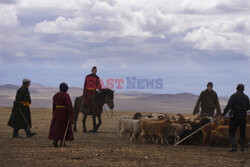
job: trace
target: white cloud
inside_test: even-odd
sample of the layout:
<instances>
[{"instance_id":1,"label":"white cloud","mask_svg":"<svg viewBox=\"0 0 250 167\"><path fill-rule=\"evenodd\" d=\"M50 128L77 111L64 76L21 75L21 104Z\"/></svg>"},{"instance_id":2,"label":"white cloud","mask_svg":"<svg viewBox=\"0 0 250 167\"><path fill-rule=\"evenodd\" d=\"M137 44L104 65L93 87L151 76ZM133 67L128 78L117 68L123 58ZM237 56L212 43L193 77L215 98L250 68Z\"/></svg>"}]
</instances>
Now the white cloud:
<instances>
[{"instance_id":1,"label":"white cloud","mask_svg":"<svg viewBox=\"0 0 250 167\"><path fill-rule=\"evenodd\" d=\"M223 14L228 13L228 14L233 12L242 13L248 12L250 6L250 2L246 0L194 0L185 0L181 3L180 7L183 12L192 13L211 14Z\"/></svg>"},{"instance_id":2,"label":"white cloud","mask_svg":"<svg viewBox=\"0 0 250 167\"><path fill-rule=\"evenodd\" d=\"M5 5L1 5L0 3L0 14L1 12L0 19L0 28L1 32L6 31L14 30L13 29L14 27L15 29L18 24L18 20L16 15L16 11L14 7L13 6Z\"/></svg>"},{"instance_id":3,"label":"white cloud","mask_svg":"<svg viewBox=\"0 0 250 167\"><path fill-rule=\"evenodd\" d=\"M213 49L221 49L221 46L222 48L224 42L228 39L224 38L226 37L220 36L216 34L210 30L203 27L201 27L201 28L188 33L187 34L185 38L185 40L190 41L195 43L194 47L198 49L202 49L206 50Z\"/></svg>"},{"instance_id":4,"label":"white cloud","mask_svg":"<svg viewBox=\"0 0 250 167\"><path fill-rule=\"evenodd\" d=\"M197 28L192 31L186 33L184 40L194 43L194 48L204 50L232 50L238 53L244 54L250 56L250 50L249 46L250 28L249 24L247 21L247 17L240 17L226 16L222 16L224 17L215 18L214 21L209 24L208 23L203 26Z\"/></svg>"},{"instance_id":5,"label":"white cloud","mask_svg":"<svg viewBox=\"0 0 250 167\"><path fill-rule=\"evenodd\" d=\"M46 20L42 22L37 24L34 29L35 32L38 32L48 34L46 33L51 34L65 32L73 32L79 29L80 28L83 21L83 19L79 18L67 19L63 17L59 16L55 21L46 21Z\"/></svg>"},{"instance_id":6,"label":"white cloud","mask_svg":"<svg viewBox=\"0 0 250 167\"><path fill-rule=\"evenodd\" d=\"M78 0L73 0L69 1L65 0L33 0L20 0L18 4L18 7L21 8L52 8L56 9L58 8L66 10L74 9L77 8L78 4L77 5Z\"/></svg>"},{"instance_id":7,"label":"white cloud","mask_svg":"<svg viewBox=\"0 0 250 167\"><path fill-rule=\"evenodd\" d=\"M22 52L19 52L14 56L19 57L25 57L27 55L25 53L21 51Z\"/></svg>"},{"instance_id":8,"label":"white cloud","mask_svg":"<svg viewBox=\"0 0 250 167\"><path fill-rule=\"evenodd\" d=\"M81 69L88 70L90 70L93 66L97 66L100 64L98 64L96 59L90 59L86 60L81 66Z\"/></svg>"},{"instance_id":9,"label":"white cloud","mask_svg":"<svg viewBox=\"0 0 250 167\"><path fill-rule=\"evenodd\" d=\"M217 5L221 3L221 1L224 1L222 0L194 0L196 1L190 0L185 0L180 4L180 8L185 11L202 12L207 12L207 10L216 8Z\"/></svg>"},{"instance_id":10,"label":"white cloud","mask_svg":"<svg viewBox=\"0 0 250 167\"><path fill-rule=\"evenodd\" d=\"M193 53L192 48L204 51L211 50L232 50L245 55L250 55L249 42L250 24L248 23L249 17L247 13L242 12L235 14L228 13L233 7L240 8L243 6L237 4L241 1L225 1L221 0L215 1L210 1L206 0L202 1L178 0L174 1L170 0L138 0L134 1L130 0L85 0L87 1L75 0L70 1L62 0L22 0L14 5L8 5L7 16L4 18L7 23L13 27L17 27L17 31L13 31L7 32L8 27L4 32L1 41L8 52L12 55L17 54L20 50L27 54L28 57L43 59L55 59L61 56L68 57L75 57L79 56L79 59L88 58L89 55L94 56L98 63L102 57L108 58L111 54L119 56L124 55L136 55L138 59L146 54L148 59L152 59L161 54L168 57L179 55L178 50L185 49L189 51L184 54L192 56ZM45 15L41 12L41 19L33 24L26 27L21 25L22 19L29 20L29 12L17 19L16 13L28 12L36 9L39 10L51 9ZM53 9L60 11L53 13L53 17L49 17ZM246 8L248 3L244 3ZM84 55L82 58L78 55ZM96 62L90 62L91 65ZM157 39L158 43L153 40Z\"/></svg>"}]
</instances>

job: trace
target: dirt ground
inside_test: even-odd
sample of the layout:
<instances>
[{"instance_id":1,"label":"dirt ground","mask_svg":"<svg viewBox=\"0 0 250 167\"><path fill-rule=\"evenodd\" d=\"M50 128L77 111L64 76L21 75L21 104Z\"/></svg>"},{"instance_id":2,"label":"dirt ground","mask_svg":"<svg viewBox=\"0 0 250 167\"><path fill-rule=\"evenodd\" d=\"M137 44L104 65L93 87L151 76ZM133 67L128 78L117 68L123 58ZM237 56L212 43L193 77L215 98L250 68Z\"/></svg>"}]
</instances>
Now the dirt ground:
<instances>
[{"instance_id":1,"label":"dirt ground","mask_svg":"<svg viewBox=\"0 0 250 167\"><path fill-rule=\"evenodd\" d=\"M31 138L26 138L24 131L19 132L22 138L14 139L12 137L12 129L6 125L11 112L11 108L0 108L0 167L11 166L9 167L46 166L58 166L62 167L77 166L85 167L86 166L105 166L109 167L118 166L151 166L204 166L224 166L250 166L250 148L244 152L230 153L227 152L228 148L203 146L172 146L135 143L131 143L122 139L118 139L117 134L117 120L122 115L132 115L132 112L118 112L117 110L111 119L107 113L103 113L103 124L100 129L100 133L94 134L85 134L82 132L81 115L78 124L78 132L74 134L75 136L75 141L66 143L71 147L63 148L54 148L52 145L52 141L48 140L48 132L52 114L50 109L32 109L32 122L33 126L32 131L37 132L37 135ZM92 119L89 117L87 126L89 130L92 129Z\"/></svg>"}]
</instances>

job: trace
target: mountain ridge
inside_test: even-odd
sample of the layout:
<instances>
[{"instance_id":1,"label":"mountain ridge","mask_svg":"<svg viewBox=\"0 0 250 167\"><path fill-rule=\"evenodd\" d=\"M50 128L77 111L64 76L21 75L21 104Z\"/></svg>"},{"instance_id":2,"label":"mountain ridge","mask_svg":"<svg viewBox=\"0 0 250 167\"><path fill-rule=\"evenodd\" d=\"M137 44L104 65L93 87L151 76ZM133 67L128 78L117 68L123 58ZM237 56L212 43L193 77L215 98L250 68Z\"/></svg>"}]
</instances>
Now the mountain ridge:
<instances>
[{"instance_id":1,"label":"mountain ridge","mask_svg":"<svg viewBox=\"0 0 250 167\"><path fill-rule=\"evenodd\" d=\"M160 112L183 113L191 113L196 102L198 97L199 96L188 92L184 92L175 94L161 93L157 93L137 91L133 91L119 92L115 91L115 97L114 101L116 110L128 111L147 112ZM59 91L59 88L48 86L43 85L35 83L31 83L30 88L29 88L32 100L32 108L51 108L52 104L52 98L55 93ZM12 84L5 84L0 86L0 107L11 107L15 98L16 92L20 86ZM82 95L82 88L76 87L70 87L68 92L70 95L73 103L76 97ZM223 107L226 104L227 98L223 97L224 98L220 98L220 103Z\"/></svg>"}]
</instances>

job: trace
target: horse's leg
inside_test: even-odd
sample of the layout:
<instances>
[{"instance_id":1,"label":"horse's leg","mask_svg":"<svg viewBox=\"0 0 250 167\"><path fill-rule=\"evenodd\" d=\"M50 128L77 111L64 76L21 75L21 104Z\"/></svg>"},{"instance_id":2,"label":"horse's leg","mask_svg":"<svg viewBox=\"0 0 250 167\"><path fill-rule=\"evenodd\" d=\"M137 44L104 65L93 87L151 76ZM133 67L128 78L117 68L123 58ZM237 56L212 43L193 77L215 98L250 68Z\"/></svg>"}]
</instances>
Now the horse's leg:
<instances>
[{"instance_id":1,"label":"horse's leg","mask_svg":"<svg viewBox=\"0 0 250 167\"><path fill-rule=\"evenodd\" d=\"M92 116L93 122L93 130L89 131L95 133L97 131L96 126L97 128L96 123L96 116L94 115Z\"/></svg>"},{"instance_id":2,"label":"horse's leg","mask_svg":"<svg viewBox=\"0 0 250 167\"><path fill-rule=\"evenodd\" d=\"M79 114L79 110L76 110L74 113L74 122L73 131L76 132L77 132L77 122Z\"/></svg>"},{"instance_id":3,"label":"horse's leg","mask_svg":"<svg viewBox=\"0 0 250 167\"><path fill-rule=\"evenodd\" d=\"M101 114L99 114L98 116L97 114L98 122L98 123L96 127L96 132L98 130L102 123Z\"/></svg>"},{"instance_id":4,"label":"horse's leg","mask_svg":"<svg viewBox=\"0 0 250 167\"><path fill-rule=\"evenodd\" d=\"M82 121L83 125L83 132L86 133L87 133L86 123L87 117L89 115L86 114L85 113Z\"/></svg>"}]
</instances>

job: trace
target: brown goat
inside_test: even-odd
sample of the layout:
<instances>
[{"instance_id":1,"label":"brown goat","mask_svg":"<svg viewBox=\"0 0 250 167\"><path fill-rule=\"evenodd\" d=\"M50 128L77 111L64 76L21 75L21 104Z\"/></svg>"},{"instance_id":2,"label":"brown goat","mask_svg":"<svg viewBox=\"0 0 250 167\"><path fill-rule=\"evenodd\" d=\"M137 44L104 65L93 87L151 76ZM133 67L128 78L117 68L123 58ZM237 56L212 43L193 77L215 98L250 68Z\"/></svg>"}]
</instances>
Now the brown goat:
<instances>
[{"instance_id":1,"label":"brown goat","mask_svg":"<svg viewBox=\"0 0 250 167\"><path fill-rule=\"evenodd\" d=\"M223 126L219 126L214 130L211 132L210 144L212 145L219 146L228 146L229 144L229 136L228 129L229 131L229 126L224 125ZM248 124L246 125L246 129L247 141L249 141L250 139L250 124ZM236 141L239 142L240 136L239 129L237 129L236 134Z\"/></svg>"},{"instance_id":2,"label":"brown goat","mask_svg":"<svg viewBox=\"0 0 250 167\"><path fill-rule=\"evenodd\" d=\"M164 144L164 136L166 136L165 133L170 126L171 125L171 121L167 119L163 120L157 121L150 121L146 120L142 122L141 126L142 132L139 138L141 142L145 143L146 141L146 137L149 136L153 137L156 136L161 140L161 144ZM167 144L169 143L166 140ZM157 140L156 142L158 142Z\"/></svg>"}]
</instances>

